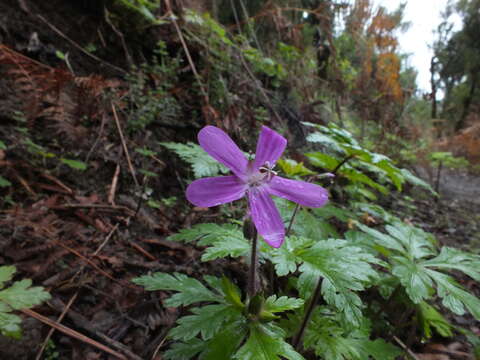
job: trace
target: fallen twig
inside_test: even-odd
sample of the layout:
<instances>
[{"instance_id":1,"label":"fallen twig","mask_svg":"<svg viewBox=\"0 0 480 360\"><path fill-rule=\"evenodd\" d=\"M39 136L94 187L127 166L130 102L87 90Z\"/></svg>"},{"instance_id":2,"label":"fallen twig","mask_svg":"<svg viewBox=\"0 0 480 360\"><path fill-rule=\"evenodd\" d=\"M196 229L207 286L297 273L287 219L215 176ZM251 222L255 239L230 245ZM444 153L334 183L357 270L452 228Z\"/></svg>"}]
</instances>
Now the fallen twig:
<instances>
[{"instance_id":1,"label":"fallen twig","mask_svg":"<svg viewBox=\"0 0 480 360\"><path fill-rule=\"evenodd\" d=\"M128 360L128 358L116 351L80 333L46 317L32 310L28 309L27 308L19 311L34 318L54 328L59 331L64 333L79 340L97 348L114 356L119 359Z\"/></svg>"},{"instance_id":2,"label":"fallen twig","mask_svg":"<svg viewBox=\"0 0 480 360\"><path fill-rule=\"evenodd\" d=\"M400 346L401 347L415 360L420 360L413 351L408 348L397 336L393 336L393 338Z\"/></svg>"},{"instance_id":3,"label":"fallen twig","mask_svg":"<svg viewBox=\"0 0 480 360\"><path fill-rule=\"evenodd\" d=\"M112 204L110 205L115 205L114 202L115 195L120 171L120 165L117 164L115 172L113 177L108 196L108 203Z\"/></svg>"},{"instance_id":4,"label":"fallen twig","mask_svg":"<svg viewBox=\"0 0 480 360\"><path fill-rule=\"evenodd\" d=\"M128 166L136 187L140 187L136 177L134 168L133 167L126 144L122 130L120 124L116 111L115 107L112 102L112 104L111 105L116 125L118 130L125 156L127 160Z\"/></svg>"}]
</instances>

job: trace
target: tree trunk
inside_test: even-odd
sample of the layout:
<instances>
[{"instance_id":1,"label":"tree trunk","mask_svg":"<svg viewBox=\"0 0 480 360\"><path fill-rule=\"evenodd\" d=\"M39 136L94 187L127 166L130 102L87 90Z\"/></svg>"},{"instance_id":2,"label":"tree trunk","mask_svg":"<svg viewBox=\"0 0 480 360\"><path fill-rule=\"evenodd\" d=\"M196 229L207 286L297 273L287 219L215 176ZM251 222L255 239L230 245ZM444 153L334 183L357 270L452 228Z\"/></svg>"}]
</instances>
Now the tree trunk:
<instances>
[{"instance_id":1,"label":"tree trunk","mask_svg":"<svg viewBox=\"0 0 480 360\"><path fill-rule=\"evenodd\" d=\"M456 123L455 130L458 131L464 128L465 126L465 121L467 116L469 112L471 103L474 96L477 85L477 73L472 73L471 80L470 89L469 93L467 97L464 101L464 105L462 113L460 120Z\"/></svg>"}]
</instances>

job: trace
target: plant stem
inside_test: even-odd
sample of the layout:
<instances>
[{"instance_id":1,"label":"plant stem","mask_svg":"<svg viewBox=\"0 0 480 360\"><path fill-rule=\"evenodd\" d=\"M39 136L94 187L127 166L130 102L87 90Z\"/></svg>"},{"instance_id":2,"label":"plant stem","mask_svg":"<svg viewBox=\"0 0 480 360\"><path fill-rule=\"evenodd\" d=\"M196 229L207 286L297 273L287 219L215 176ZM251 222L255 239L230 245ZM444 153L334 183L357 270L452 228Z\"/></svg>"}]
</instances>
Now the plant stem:
<instances>
[{"instance_id":1,"label":"plant stem","mask_svg":"<svg viewBox=\"0 0 480 360\"><path fill-rule=\"evenodd\" d=\"M311 297L309 302L308 307L305 313L299 330L297 334L293 340L293 347L298 351L299 351L301 340L303 336L308 323L310 319L316 304L320 296L321 285L322 283L322 278L319 276L315 290Z\"/></svg>"},{"instance_id":2,"label":"plant stem","mask_svg":"<svg viewBox=\"0 0 480 360\"><path fill-rule=\"evenodd\" d=\"M251 239L252 243L251 248L250 264L249 275L248 279L247 292L251 300L251 298L257 293L258 287L257 274L258 262L257 243L258 235L256 229L253 231L253 235Z\"/></svg>"},{"instance_id":3,"label":"plant stem","mask_svg":"<svg viewBox=\"0 0 480 360\"><path fill-rule=\"evenodd\" d=\"M435 186L435 190L438 195L439 193L440 181L442 168L443 166L443 161L439 161L437 169L436 181Z\"/></svg>"},{"instance_id":4,"label":"plant stem","mask_svg":"<svg viewBox=\"0 0 480 360\"><path fill-rule=\"evenodd\" d=\"M297 203L294 209L293 213L289 222L289 224L285 234L285 236L286 238L289 234L291 230L293 223L293 222L298 211L300 207L301 206Z\"/></svg>"},{"instance_id":5,"label":"plant stem","mask_svg":"<svg viewBox=\"0 0 480 360\"><path fill-rule=\"evenodd\" d=\"M332 170L332 174L336 175L337 171L347 162L354 157L356 156L354 155L350 155L345 158Z\"/></svg>"}]
</instances>

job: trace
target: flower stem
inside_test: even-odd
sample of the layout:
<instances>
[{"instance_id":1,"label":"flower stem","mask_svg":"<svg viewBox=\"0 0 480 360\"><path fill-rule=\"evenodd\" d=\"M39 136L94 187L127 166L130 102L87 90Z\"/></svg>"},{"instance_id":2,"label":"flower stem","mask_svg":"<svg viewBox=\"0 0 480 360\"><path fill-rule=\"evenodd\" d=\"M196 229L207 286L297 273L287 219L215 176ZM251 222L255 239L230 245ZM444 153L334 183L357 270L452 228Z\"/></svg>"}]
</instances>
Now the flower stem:
<instances>
[{"instance_id":1,"label":"flower stem","mask_svg":"<svg viewBox=\"0 0 480 360\"><path fill-rule=\"evenodd\" d=\"M294 337L292 345L298 351L299 351L301 340L303 336L308 323L310 319L316 304L320 296L321 285L322 283L322 279L323 278L319 277L316 287L308 305L308 307L305 313L299 330L296 336Z\"/></svg>"},{"instance_id":2,"label":"flower stem","mask_svg":"<svg viewBox=\"0 0 480 360\"><path fill-rule=\"evenodd\" d=\"M300 207L301 206L297 203L294 209L293 213L289 222L289 224L285 234L285 236L288 236L290 233L293 223L293 222L298 211Z\"/></svg>"},{"instance_id":3,"label":"flower stem","mask_svg":"<svg viewBox=\"0 0 480 360\"><path fill-rule=\"evenodd\" d=\"M258 267L258 262L257 243L258 235L256 230L254 226L252 226L253 228L252 234L250 239L251 241L251 247L250 266L248 279L247 292L250 299L257 293L258 289L257 271Z\"/></svg>"},{"instance_id":4,"label":"flower stem","mask_svg":"<svg viewBox=\"0 0 480 360\"><path fill-rule=\"evenodd\" d=\"M337 171L346 163L356 155L350 155L345 158L333 169L331 173L335 175L336 175Z\"/></svg>"}]
</instances>

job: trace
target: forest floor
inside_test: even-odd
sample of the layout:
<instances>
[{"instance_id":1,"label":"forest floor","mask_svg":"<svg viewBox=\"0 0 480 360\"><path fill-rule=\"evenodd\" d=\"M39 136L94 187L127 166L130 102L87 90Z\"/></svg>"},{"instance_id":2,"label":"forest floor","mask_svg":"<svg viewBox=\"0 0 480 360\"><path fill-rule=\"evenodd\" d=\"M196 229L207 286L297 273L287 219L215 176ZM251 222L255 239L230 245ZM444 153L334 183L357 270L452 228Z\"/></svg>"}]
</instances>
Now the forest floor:
<instances>
[{"instance_id":1,"label":"forest floor","mask_svg":"<svg viewBox=\"0 0 480 360\"><path fill-rule=\"evenodd\" d=\"M50 153L74 154L77 159L88 160L88 169L84 171L75 170L53 158L31 153L19 141L25 139L13 114L23 109L16 79L3 76L1 72L9 70L0 66L0 137L8 146L6 150L0 150L0 174L10 180L13 186L0 189L3 198L0 213L0 265L14 264L19 271L19 278L30 278L50 291L52 299L35 311L87 336L87 340L81 341L56 330L50 338L51 327L24 314L24 337L20 340L11 340L0 336L0 359L105 359L105 353L85 344L95 340L130 359L161 359L162 350L166 345L166 334L180 315L181 310L161 307L162 297L161 293L147 293L129 280L149 272L181 272L192 275L229 273L241 282L245 277L245 264L239 261L228 262L224 260L202 263L200 249L167 240L167 236L179 229L208 218L213 219L219 216L219 209L192 209L185 203L183 194L182 165L167 155L156 160L160 179L155 190L160 197L174 199L173 203L166 201L153 208L146 205L138 191L135 173L143 164L144 159L132 150L136 145L157 149L157 139L141 135L123 142L118 135L125 123L117 121L112 111L96 110L96 114L103 114L86 125L64 122L71 129L58 128L58 118L53 125L41 118L24 124L31 139ZM115 69L84 54L74 44L88 38L99 29L89 26L89 17L75 14L59 1L37 6L34 1L0 1L0 40L16 52L32 57L53 67L66 65L53 55L56 48L70 54L70 66L85 76L100 75L111 80ZM413 197L416 217L425 229L435 234L440 243L480 252L480 182L479 177L445 170L440 187L441 199ZM473 359L468 346L459 336L450 342L435 338L423 346L412 349L420 360ZM449 319L468 328L480 335L479 324L469 316ZM30 53L26 50L35 33L40 36L40 48ZM121 60L114 53L107 61L114 66L122 66ZM479 296L479 287L472 282L463 284ZM163 131L164 139L177 140L174 132ZM64 143L65 131L71 131L73 138ZM74 35L76 28L83 29L78 36ZM128 166L127 153L132 159ZM25 3L28 9L18 8Z\"/></svg>"}]
</instances>

